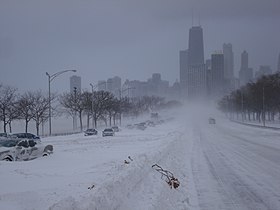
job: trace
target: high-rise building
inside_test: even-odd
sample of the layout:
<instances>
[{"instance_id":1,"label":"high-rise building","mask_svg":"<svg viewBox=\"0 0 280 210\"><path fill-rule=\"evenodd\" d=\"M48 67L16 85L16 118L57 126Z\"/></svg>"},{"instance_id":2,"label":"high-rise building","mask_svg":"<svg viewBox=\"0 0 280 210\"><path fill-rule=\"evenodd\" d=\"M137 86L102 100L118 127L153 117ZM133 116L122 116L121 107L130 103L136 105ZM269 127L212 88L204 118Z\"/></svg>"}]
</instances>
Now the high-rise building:
<instances>
[{"instance_id":1,"label":"high-rise building","mask_svg":"<svg viewBox=\"0 0 280 210\"><path fill-rule=\"evenodd\" d=\"M212 81L212 85L211 89L212 95L217 96L223 94L225 89L225 85L224 66L224 55L221 53L215 53L211 55L211 71Z\"/></svg>"},{"instance_id":2,"label":"high-rise building","mask_svg":"<svg viewBox=\"0 0 280 210\"><path fill-rule=\"evenodd\" d=\"M246 85L247 83L253 79L253 69L248 67L248 53L246 51L242 51L244 52L241 55L241 67L239 72L239 76L240 86Z\"/></svg>"},{"instance_id":3,"label":"high-rise building","mask_svg":"<svg viewBox=\"0 0 280 210\"><path fill-rule=\"evenodd\" d=\"M74 75L70 77L70 92L78 91L77 92L77 93L81 93L81 77L79 76Z\"/></svg>"},{"instance_id":4,"label":"high-rise building","mask_svg":"<svg viewBox=\"0 0 280 210\"><path fill-rule=\"evenodd\" d=\"M187 66L188 64L187 73L187 93L189 98L194 98L198 96L205 96L207 92L206 91L207 84L206 83L206 67L204 63L204 52L203 35L203 31L201 27L199 26L193 26L189 31L189 46L188 53Z\"/></svg>"},{"instance_id":5,"label":"high-rise building","mask_svg":"<svg viewBox=\"0 0 280 210\"><path fill-rule=\"evenodd\" d=\"M224 75L225 79L229 80L229 81L233 80L234 76L234 57L232 49L232 44L228 43L229 44L223 44L223 48L224 62Z\"/></svg>"},{"instance_id":6,"label":"high-rise building","mask_svg":"<svg viewBox=\"0 0 280 210\"><path fill-rule=\"evenodd\" d=\"M207 78L206 73L206 65L204 64L200 64L202 65L193 65L188 67L187 83L188 87L188 98L192 99L195 98L199 97L204 96L207 94L207 90L206 79Z\"/></svg>"},{"instance_id":7,"label":"high-rise building","mask_svg":"<svg viewBox=\"0 0 280 210\"><path fill-rule=\"evenodd\" d=\"M112 78L109 78L107 81L107 91L111 92L112 93L116 96L120 96L121 92L120 94L121 88L121 78L117 76L116 76Z\"/></svg>"},{"instance_id":8,"label":"high-rise building","mask_svg":"<svg viewBox=\"0 0 280 210\"><path fill-rule=\"evenodd\" d=\"M279 52L278 60L277 71L280 72L280 54Z\"/></svg>"},{"instance_id":9,"label":"high-rise building","mask_svg":"<svg viewBox=\"0 0 280 210\"><path fill-rule=\"evenodd\" d=\"M204 64L204 54L203 35L203 31L201 27L199 26L193 26L189 31L189 41L188 64L189 66L198 65Z\"/></svg>"},{"instance_id":10,"label":"high-rise building","mask_svg":"<svg viewBox=\"0 0 280 210\"><path fill-rule=\"evenodd\" d=\"M107 87L106 83L107 84L105 80L101 80L99 81L98 82L98 90L100 91L104 90L102 91L106 91L107 89L106 85Z\"/></svg>"},{"instance_id":11,"label":"high-rise building","mask_svg":"<svg viewBox=\"0 0 280 210\"><path fill-rule=\"evenodd\" d=\"M247 70L249 68L248 65L248 53L245 51L243 51L241 55L241 70Z\"/></svg>"}]
</instances>

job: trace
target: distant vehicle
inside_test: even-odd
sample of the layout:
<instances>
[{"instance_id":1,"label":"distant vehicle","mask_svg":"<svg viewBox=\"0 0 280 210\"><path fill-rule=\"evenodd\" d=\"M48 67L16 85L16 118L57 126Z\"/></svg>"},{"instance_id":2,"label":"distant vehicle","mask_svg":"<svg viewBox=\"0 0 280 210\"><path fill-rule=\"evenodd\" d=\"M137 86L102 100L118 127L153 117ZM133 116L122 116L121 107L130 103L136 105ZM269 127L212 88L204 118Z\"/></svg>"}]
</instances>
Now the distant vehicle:
<instances>
[{"instance_id":1,"label":"distant vehicle","mask_svg":"<svg viewBox=\"0 0 280 210\"><path fill-rule=\"evenodd\" d=\"M97 135L98 133L99 132L95 129L87 129L84 133L85 136L93 135Z\"/></svg>"},{"instance_id":2,"label":"distant vehicle","mask_svg":"<svg viewBox=\"0 0 280 210\"><path fill-rule=\"evenodd\" d=\"M158 113L151 113L151 118L154 119L158 119L159 115Z\"/></svg>"},{"instance_id":3,"label":"distant vehicle","mask_svg":"<svg viewBox=\"0 0 280 210\"><path fill-rule=\"evenodd\" d=\"M144 130L147 128L145 124L147 123L143 122L141 123L135 124L137 129Z\"/></svg>"},{"instance_id":4,"label":"distant vehicle","mask_svg":"<svg viewBox=\"0 0 280 210\"><path fill-rule=\"evenodd\" d=\"M115 132L119 132L121 130L117 127L119 126L112 126L113 131Z\"/></svg>"},{"instance_id":5,"label":"distant vehicle","mask_svg":"<svg viewBox=\"0 0 280 210\"><path fill-rule=\"evenodd\" d=\"M107 128L103 130L102 135L103 137L108 136L114 136L114 130L111 128Z\"/></svg>"},{"instance_id":6,"label":"distant vehicle","mask_svg":"<svg viewBox=\"0 0 280 210\"><path fill-rule=\"evenodd\" d=\"M26 139L33 139L40 140L40 137L31 133L15 133L11 135L11 138Z\"/></svg>"},{"instance_id":7,"label":"distant vehicle","mask_svg":"<svg viewBox=\"0 0 280 210\"><path fill-rule=\"evenodd\" d=\"M18 140L14 139L12 140L0 141L0 160L13 161L23 161L30 160L34 159L38 157L47 156L53 153L53 146L51 145L46 145L46 146L40 143L35 140L30 139L26 139Z\"/></svg>"},{"instance_id":8,"label":"distant vehicle","mask_svg":"<svg viewBox=\"0 0 280 210\"><path fill-rule=\"evenodd\" d=\"M213 118L209 118L208 120L209 124L216 124L216 120Z\"/></svg>"}]
</instances>

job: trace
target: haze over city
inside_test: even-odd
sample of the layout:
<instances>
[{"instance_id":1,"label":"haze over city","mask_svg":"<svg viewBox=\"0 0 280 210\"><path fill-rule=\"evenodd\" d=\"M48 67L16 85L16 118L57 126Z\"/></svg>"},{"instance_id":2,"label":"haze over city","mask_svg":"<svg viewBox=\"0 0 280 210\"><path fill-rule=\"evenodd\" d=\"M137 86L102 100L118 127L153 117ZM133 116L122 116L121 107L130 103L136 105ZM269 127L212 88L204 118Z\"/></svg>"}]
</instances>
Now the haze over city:
<instances>
[{"instance_id":1,"label":"haze over city","mask_svg":"<svg viewBox=\"0 0 280 210\"><path fill-rule=\"evenodd\" d=\"M275 72L280 46L279 42L280 32L279 24L280 16L280 4L278 0L260 1L251 0L243 1L225 1L219 0L209 1L127 1L123 0L119 1L39 1L35 0L21 1L8 1L2 0L0 4L0 60L1 82L16 87L21 91L38 89L47 90L47 79L45 72L53 73L65 69L78 69L77 75L82 76L82 88L90 89L89 84L115 76L120 76L122 80L129 79L147 80L154 73L160 73L163 79L169 81L171 86L179 77L179 51L188 48L189 29L194 25L199 25L203 27L205 59L209 59L213 52L221 50L223 43L232 43L235 61L234 68L236 77L240 68L240 59L242 51L246 50L249 54L249 66L256 71L260 65L270 65ZM64 75L56 79L52 86L53 91L63 92L69 90L69 75Z\"/></svg>"}]
</instances>

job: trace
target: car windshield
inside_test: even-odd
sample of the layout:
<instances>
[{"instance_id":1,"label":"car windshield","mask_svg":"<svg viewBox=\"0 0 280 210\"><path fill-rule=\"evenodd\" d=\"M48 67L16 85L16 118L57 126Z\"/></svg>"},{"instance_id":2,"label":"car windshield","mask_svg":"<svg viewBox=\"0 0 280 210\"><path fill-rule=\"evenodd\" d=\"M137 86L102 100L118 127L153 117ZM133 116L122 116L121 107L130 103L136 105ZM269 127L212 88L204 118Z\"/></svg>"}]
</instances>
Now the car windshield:
<instances>
[{"instance_id":1,"label":"car windshield","mask_svg":"<svg viewBox=\"0 0 280 210\"><path fill-rule=\"evenodd\" d=\"M110 129L106 129L103 131L107 131L112 132L114 130Z\"/></svg>"},{"instance_id":2,"label":"car windshield","mask_svg":"<svg viewBox=\"0 0 280 210\"><path fill-rule=\"evenodd\" d=\"M0 143L0 147L12 147L16 146L17 142L18 141L9 140L7 141L1 141Z\"/></svg>"}]
</instances>

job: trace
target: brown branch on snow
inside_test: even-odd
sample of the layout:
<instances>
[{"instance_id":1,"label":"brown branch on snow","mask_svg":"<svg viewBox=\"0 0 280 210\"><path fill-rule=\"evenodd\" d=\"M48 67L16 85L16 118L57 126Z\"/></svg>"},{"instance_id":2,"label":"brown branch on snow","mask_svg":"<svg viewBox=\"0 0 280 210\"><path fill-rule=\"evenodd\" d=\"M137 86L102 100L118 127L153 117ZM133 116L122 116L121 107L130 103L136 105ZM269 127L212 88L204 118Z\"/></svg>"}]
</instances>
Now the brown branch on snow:
<instances>
[{"instance_id":1,"label":"brown branch on snow","mask_svg":"<svg viewBox=\"0 0 280 210\"><path fill-rule=\"evenodd\" d=\"M169 172L171 171L165 170L160 166L157 164L155 164L151 167L153 168L161 174L161 178L165 177L165 180L170 187L175 189L179 187L180 183L178 179L174 177L173 173Z\"/></svg>"},{"instance_id":2,"label":"brown branch on snow","mask_svg":"<svg viewBox=\"0 0 280 210\"><path fill-rule=\"evenodd\" d=\"M131 160L132 162L133 160L129 155L128 158L130 161L124 160L125 165L126 164L129 164Z\"/></svg>"},{"instance_id":3,"label":"brown branch on snow","mask_svg":"<svg viewBox=\"0 0 280 210\"><path fill-rule=\"evenodd\" d=\"M95 186L93 183L90 187L88 187L89 190L93 189Z\"/></svg>"}]
</instances>

